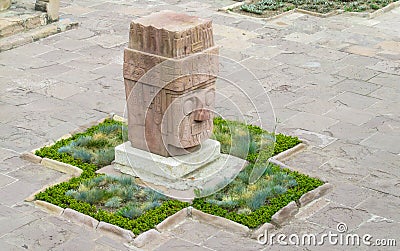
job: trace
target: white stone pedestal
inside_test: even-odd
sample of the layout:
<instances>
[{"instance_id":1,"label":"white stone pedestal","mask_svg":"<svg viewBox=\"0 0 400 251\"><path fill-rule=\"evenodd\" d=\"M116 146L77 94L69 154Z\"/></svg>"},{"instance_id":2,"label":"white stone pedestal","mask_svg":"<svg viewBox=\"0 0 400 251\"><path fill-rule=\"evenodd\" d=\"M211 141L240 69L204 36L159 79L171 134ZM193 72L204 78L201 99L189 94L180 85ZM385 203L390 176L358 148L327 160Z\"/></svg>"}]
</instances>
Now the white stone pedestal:
<instances>
[{"instance_id":1,"label":"white stone pedestal","mask_svg":"<svg viewBox=\"0 0 400 251\"><path fill-rule=\"evenodd\" d=\"M138 177L149 185L157 187L157 190L162 190L168 194L177 197L194 198L194 190L198 189L202 190L206 189L209 190L222 185L224 183L229 183L245 166L247 162L245 160L229 155L220 153L220 142L208 139L202 143L201 147L198 151L185 155L173 157L165 157L158 155L132 147L129 141L120 145L115 148L115 160L114 167L121 172L127 174Z\"/></svg>"},{"instance_id":2,"label":"white stone pedestal","mask_svg":"<svg viewBox=\"0 0 400 251\"><path fill-rule=\"evenodd\" d=\"M181 178L190 173L212 162L220 157L220 142L210 139L203 142L200 149L190 154L172 157L165 157L132 147L130 142L126 142L120 145L115 148L115 163L126 167L128 168L124 168L125 172L129 172L127 169L131 168L134 173L130 172L131 175L141 171L153 174L167 179L174 180Z\"/></svg>"}]
</instances>

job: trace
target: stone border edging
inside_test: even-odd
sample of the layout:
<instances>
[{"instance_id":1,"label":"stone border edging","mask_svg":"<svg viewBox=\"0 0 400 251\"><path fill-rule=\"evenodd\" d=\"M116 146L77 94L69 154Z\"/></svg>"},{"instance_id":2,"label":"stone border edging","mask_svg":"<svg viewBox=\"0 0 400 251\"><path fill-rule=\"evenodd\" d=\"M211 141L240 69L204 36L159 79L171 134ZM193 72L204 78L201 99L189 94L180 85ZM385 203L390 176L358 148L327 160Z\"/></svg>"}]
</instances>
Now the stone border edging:
<instances>
[{"instance_id":1,"label":"stone border edging","mask_svg":"<svg viewBox=\"0 0 400 251\"><path fill-rule=\"evenodd\" d=\"M134 233L131 231L109 223L101 221L100 222L92 217L69 208L64 209L60 207L45 201L40 200L36 200L32 202L36 205L35 206L40 208L45 211L52 213L67 219L75 223L85 225L97 231L110 234L115 235L129 242L133 240L135 237Z\"/></svg>"},{"instance_id":2,"label":"stone border edging","mask_svg":"<svg viewBox=\"0 0 400 251\"><path fill-rule=\"evenodd\" d=\"M386 6L375 11L370 13L368 12L347 12L343 10L334 10L328 13L320 13L302 9L301 8L297 8L287 11L281 13L270 17L257 17L243 14L232 11L233 8L237 8L249 2L245 1L240 2L224 7L218 9L218 11L224 12L230 14L243 17L244 16L255 19L260 20L268 21L276 19L296 12L322 18L327 18L333 16L342 14L367 18L372 19L392 10L400 5L400 1L390 3Z\"/></svg>"},{"instance_id":3,"label":"stone border edging","mask_svg":"<svg viewBox=\"0 0 400 251\"><path fill-rule=\"evenodd\" d=\"M324 18L325 18L333 16L340 14L341 14L345 11L341 10L334 10L330 12L326 13L320 13L306 10L298 8L295 8L296 12L306 14L317 17Z\"/></svg>"},{"instance_id":4,"label":"stone border edging","mask_svg":"<svg viewBox=\"0 0 400 251\"><path fill-rule=\"evenodd\" d=\"M152 242L156 239L160 237L161 233L158 231L154 229L151 229L147 231L142 233L136 237L133 241L133 245L139 248L140 248Z\"/></svg>"},{"instance_id":5,"label":"stone border edging","mask_svg":"<svg viewBox=\"0 0 400 251\"><path fill-rule=\"evenodd\" d=\"M276 155L271 157L272 158L279 161L282 161L303 150L307 148L309 145L309 144L306 140L300 139L298 139L302 142L293 147L286 150Z\"/></svg>"},{"instance_id":6,"label":"stone border edging","mask_svg":"<svg viewBox=\"0 0 400 251\"><path fill-rule=\"evenodd\" d=\"M129 122L127 120L127 119L118 115L114 115L116 114L112 115L111 119L113 119L113 120L125 123Z\"/></svg>"},{"instance_id":7,"label":"stone border edging","mask_svg":"<svg viewBox=\"0 0 400 251\"><path fill-rule=\"evenodd\" d=\"M133 240L135 237L134 233L131 231L112 224L106 222L100 221L95 229L101 232L103 232L111 234L116 235L124 239L129 242Z\"/></svg>"},{"instance_id":8,"label":"stone border edging","mask_svg":"<svg viewBox=\"0 0 400 251\"><path fill-rule=\"evenodd\" d=\"M155 226L156 229L160 232L166 231L175 227L185 219L189 214L188 212L189 212L188 208L185 208L180 210L174 214L168 217L160 223Z\"/></svg>"},{"instance_id":9,"label":"stone border edging","mask_svg":"<svg viewBox=\"0 0 400 251\"><path fill-rule=\"evenodd\" d=\"M168 217L152 229L142 233L135 238L133 232L122 228L112 224L97 220L92 217L69 208L63 209L60 207L47 202L35 199L36 194L43 191L49 187L56 185L72 178L67 176L59 182L48 185L29 196L25 201L32 201L36 206L73 221L87 226L101 232L104 232L118 236L129 242L133 240L136 247L142 247L164 232L175 227L189 217L222 228L232 232L239 233L244 236L250 236L252 238L256 238L266 230L274 229L286 223L297 214L300 208L325 195L333 186L328 183L326 183L317 188L302 195L298 203L292 200L289 204L282 208L271 217L271 223L265 223L256 229L252 230L246 226L228 219L203 212L190 206L179 211ZM42 158L29 152L25 152L19 157L34 163L39 163L46 167L69 174L79 176L82 170L74 166L47 158ZM284 168L293 169L279 161L305 149L310 144L305 140L301 139L301 143L275 156L270 158L270 162L278 165ZM126 122L126 119L112 113L110 115L102 119L84 126L79 127L75 133L82 131L109 118L117 121ZM65 135L61 138L70 137L72 133Z\"/></svg>"},{"instance_id":10,"label":"stone border edging","mask_svg":"<svg viewBox=\"0 0 400 251\"><path fill-rule=\"evenodd\" d=\"M258 238L261 234L265 234L266 230L268 233L268 231L276 229L276 226L268 222L266 223L265 223L259 227L255 229L251 232L250 237L252 239L258 239Z\"/></svg>"},{"instance_id":11,"label":"stone border edging","mask_svg":"<svg viewBox=\"0 0 400 251\"><path fill-rule=\"evenodd\" d=\"M248 15L243 14L232 11L229 9L223 10L223 8L221 8L220 11L228 14L233 15L240 17L245 17L250 18L254 20L261 21L259 20L265 21L269 21L283 17L291 14L296 12L296 9L289 10L273 16L267 17L259 17ZM241 5L245 4L245 2L241 2L241 4L236 6L237 7L241 6Z\"/></svg>"},{"instance_id":12,"label":"stone border edging","mask_svg":"<svg viewBox=\"0 0 400 251\"><path fill-rule=\"evenodd\" d=\"M334 186L330 183L326 183L322 185L313 190L310 191L302 195L299 200L299 207L303 207L316 200L320 198L329 192L329 190L333 189Z\"/></svg>"},{"instance_id":13,"label":"stone border edging","mask_svg":"<svg viewBox=\"0 0 400 251\"><path fill-rule=\"evenodd\" d=\"M64 173L73 175L74 177L78 177L83 171L83 170L79 168L72 165L68 164L62 162L47 158L43 158L41 162L39 163L45 167Z\"/></svg>"},{"instance_id":14,"label":"stone border edging","mask_svg":"<svg viewBox=\"0 0 400 251\"><path fill-rule=\"evenodd\" d=\"M99 221L90 216L79 212L75 210L69 208L65 208L62 214L63 217L73 222L80 223L89 227L89 228L96 229L99 223Z\"/></svg>"},{"instance_id":15,"label":"stone border edging","mask_svg":"<svg viewBox=\"0 0 400 251\"><path fill-rule=\"evenodd\" d=\"M257 239L260 234L264 234L266 230L267 231L275 229L287 224L292 219L298 214L300 209L304 207L313 201L315 201L323 196L328 193L328 191L332 189L333 185L329 183L326 183L302 195L298 202L292 201L282 208L271 217L271 221L269 224L268 222L255 229L251 233L250 238ZM304 200L301 202L299 201Z\"/></svg>"},{"instance_id":16,"label":"stone border edging","mask_svg":"<svg viewBox=\"0 0 400 251\"><path fill-rule=\"evenodd\" d=\"M250 230L248 227L241 224L222 217L209 214L196 209L191 207L189 207L191 211L192 218L199 220L201 222L205 222L209 224L211 224L224 229L227 229L232 232L238 233L244 236L248 236L250 232Z\"/></svg>"},{"instance_id":17,"label":"stone border edging","mask_svg":"<svg viewBox=\"0 0 400 251\"><path fill-rule=\"evenodd\" d=\"M64 211L64 209L58 206L45 201L40 200L36 200L32 202L36 205L34 206L36 206L45 210L46 211L50 212L57 215L62 215Z\"/></svg>"},{"instance_id":18,"label":"stone border edging","mask_svg":"<svg viewBox=\"0 0 400 251\"><path fill-rule=\"evenodd\" d=\"M290 201L286 206L282 208L271 217L271 223L276 226L278 227L282 226L295 216L299 211L299 207L297 205L295 201Z\"/></svg>"},{"instance_id":19,"label":"stone border edging","mask_svg":"<svg viewBox=\"0 0 400 251\"><path fill-rule=\"evenodd\" d=\"M223 7L219 8L218 11L225 11L225 12L230 10L231 9L242 6L244 4L250 2L248 1L242 1L244 2L239 2Z\"/></svg>"},{"instance_id":20,"label":"stone border edging","mask_svg":"<svg viewBox=\"0 0 400 251\"><path fill-rule=\"evenodd\" d=\"M34 164L40 164L42 160L42 157L38 156L31 152L23 152L20 156L21 159L28 161Z\"/></svg>"}]
</instances>

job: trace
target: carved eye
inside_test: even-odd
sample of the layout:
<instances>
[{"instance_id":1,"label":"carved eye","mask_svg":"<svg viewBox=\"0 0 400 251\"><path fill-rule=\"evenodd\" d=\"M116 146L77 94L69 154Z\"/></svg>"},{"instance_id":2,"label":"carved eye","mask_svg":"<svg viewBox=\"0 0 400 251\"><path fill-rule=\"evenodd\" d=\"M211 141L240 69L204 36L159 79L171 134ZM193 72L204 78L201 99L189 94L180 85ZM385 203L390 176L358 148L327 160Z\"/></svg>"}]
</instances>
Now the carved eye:
<instances>
[{"instance_id":1,"label":"carved eye","mask_svg":"<svg viewBox=\"0 0 400 251\"><path fill-rule=\"evenodd\" d=\"M210 90L206 93L205 102L206 100L206 105L209 106L212 104L213 104L215 97L215 90L213 89L211 90Z\"/></svg>"},{"instance_id":2,"label":"carved eye","mask_svg":"<svg viewBox=\"0 0 400 251\"><path fill-rule=\"evenodd\" d=\"M185 115L187 115L193 111L195 109L193 100L191 99L189 99L185 101L184 104L183 110Z\"/></svg>"}]
</instances>

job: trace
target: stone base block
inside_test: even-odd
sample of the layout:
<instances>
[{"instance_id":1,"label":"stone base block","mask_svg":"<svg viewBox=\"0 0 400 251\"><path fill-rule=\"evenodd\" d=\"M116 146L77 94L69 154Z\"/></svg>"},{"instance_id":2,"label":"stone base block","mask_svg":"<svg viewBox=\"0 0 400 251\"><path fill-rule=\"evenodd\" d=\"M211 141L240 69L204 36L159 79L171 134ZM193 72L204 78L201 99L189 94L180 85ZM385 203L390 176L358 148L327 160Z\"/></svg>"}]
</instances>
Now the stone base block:
<instances>
[{"instance_id":1,"label":"stone base block","mask_svg":"<svg viewBox=\"0 0 400 251\"><path fill-rule=\"evenodd\" d=\"M220 153L220 146L219 142L212 140L207 140L202 144L202 148L196 152L186 155L174 157L164 157L130 147L130 143L125 143L117 147L114 168L120 172L140 178L145 184L171 197L178 198L185 201L189 201L196 197L196 191L201 191L201 196L205 196L227 185L247 164L245 160L229 155Z\"/></svg>"},{"instance_id":2,"label":"stone base block","mask_svg":"<svg viewBox=\"0 0 400 251\"><path fill-rule=\"evenodd\" d=\"M160 176L167 179L174 180L181 178L190 173L212 162L220 157L220 142L210 139L203 142L199 150L190 154L171 157L165 157L132 147L130 142L126 142L120 145L115 148L115 163L122 166L131 167L132 171L134 175L142 171L147 173L151 173L157 176Z\"/></svg>"}]
</instances>

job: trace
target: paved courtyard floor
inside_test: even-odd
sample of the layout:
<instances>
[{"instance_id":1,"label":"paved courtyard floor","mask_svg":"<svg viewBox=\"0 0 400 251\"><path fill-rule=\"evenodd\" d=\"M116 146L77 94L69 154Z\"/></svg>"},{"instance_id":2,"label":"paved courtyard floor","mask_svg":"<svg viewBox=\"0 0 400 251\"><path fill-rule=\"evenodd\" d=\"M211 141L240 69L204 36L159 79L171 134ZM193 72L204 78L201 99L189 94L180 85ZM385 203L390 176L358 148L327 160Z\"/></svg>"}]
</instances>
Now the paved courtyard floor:
<instances>
[{"instance_id":1,"label":"paved courtyard floor","mask_svg":"<svg viewBox=\"0 0 400 251\"><path fill-rule=\"evenodd\" d=\"M217 12L218 8L235 2L226 0L216 1L205 0L193 1L182 0L133 1L82 0L78 1L61 1L61 17L79 21L80 27L0 54L0 250L127 250L121 241L111 236L101 235L89 229L44 212L23 201L30 194L63 175L58 172L21 160L18 154L41 146L80 126L104 117L111 112L122 115L124 111L124 95L122 75L123 49L127 46L129 23L134 18L165 9L183 12L212 19L217 44L222 45L221 54L240 62L256 75L270 96L278 121L277 131L299 136L310 141L310 148L287 160L286 164L305 173L326 179L335 186L333 191L304 210L289 224L273 232L289 234L321 234L335 231L338 223L343 222L348 226L347 233L370 234L374 238L395 238L400 246L400 7L373 19L344 15L322 18L296 13L270 21L265 21ZM160 250L347 250L386 250L382 247L348 247L336 245L288 247L260 245L255 241L206 224L188 221L164 236L164 241L148 247ZM252 82L242 82L243 87L250 87Z\"/></svg>"}]
</instances>

